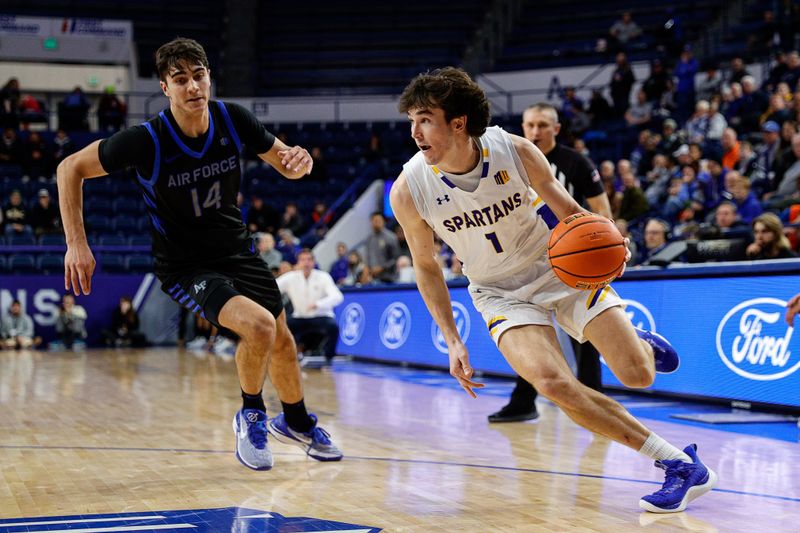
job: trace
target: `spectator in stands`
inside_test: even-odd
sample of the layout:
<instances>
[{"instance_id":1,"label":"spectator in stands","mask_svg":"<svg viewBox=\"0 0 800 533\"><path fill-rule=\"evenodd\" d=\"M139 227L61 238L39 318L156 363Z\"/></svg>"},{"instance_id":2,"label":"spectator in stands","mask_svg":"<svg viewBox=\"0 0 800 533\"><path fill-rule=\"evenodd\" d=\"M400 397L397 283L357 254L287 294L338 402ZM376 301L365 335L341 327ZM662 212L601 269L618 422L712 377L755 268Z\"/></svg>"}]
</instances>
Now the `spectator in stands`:
<instances>
[{"instance_id":1,"label":"spectator in stands","mask_svg":"<svg viewBox=\"0 0 800 533\"><path fill-rule=\"evenodd\" d=\"M306 179L316 181L322 183L328 183L328 167L325 159L323 150L319 146L314 146L310 152L313 162L312 170Z\"/></svg>"},{"instance_id":2,"label":"spectator in stands","mask_svg":"<svg viewBox=\"0 0 800 533\"><path fill-rule=\"evenodd\" d=\"M615 225L623 237L624 238L628 239L628 248L631 253L630 258L627 263L628 266L632 266L636 264L638 255L638 246L630 232L628 222L624 219L619 218L614 221Z\"/></svg>"},{"instance_id":3,"label":"spectator in stands","mask_svg":"<svg viewBox=\"0 0 800 533\"><path fill-rule=\"evenodd\" d=\"M779 146L781 151L785 150L791 147L791 140L794 134L798 133L798 123L794 119L790 119L785 121L781 126L781 129L779 139Z\"/></svg>"},{"instance_id":4,"label":"spectator in stands","mask_svg":"<svg viewBox=\"0 0 800 533\"><path fill-rule=\"evenodd\" d=\"M722 166L730 171L736 167L740 158L740 143L737 138L737 132L732 128L726 128L723 133L721 140L722 154Z\"/></svg>"},{"instance_id":5,"label":"spectator in stands","mask_svg":"<svg viewBox=\"0 0 800 533\"><path fill-rule=\"evenodd\" d=\"M55 167L75 150L71 140L64 129L58 129L53 140L53 148L52 157Z\"/></svg>"},{"instance_id":6,"label":"spectator in stands","mask_svg":"<svg viewBox=\"0 0 800 533\"><path fill-rule=\"evenodd\" d=\"M617 190L615 184L615 178L612 176L611 178L605 177L603 179L603 186L610 206L613 220L619 218L622 197L623 193Z\"/></svg>"},{"instance_id":7,"label":"spectator in stands","mask_svg":"<svg viewBox=\"0 0 800 533\"><path fill-rule=\"evenodd\" d=\"M330 211L325 203L321 201L315 202L311 216L312 223L316 226L323 228L327 231L328 230L333 219L333 212Z\"/></svg>"},{"instance_id":8,"label":"spectator in stands","mask_svg":"<svg viewBox=\"0 0 800 533\"><path fill-rule=\"evenodd\" d=\"M645 178L647 185L645 189L645 195L650 206L661 205L666 196L666 194L672 174L668 157L659 153L654 156L652 162L652 169L645 174Z\"/></svg>"},{"instance_id":9,"label":"spectator in stands","mask_svg":"<svg viewBox=\"0 0 800 533\"><path fill-rule=\"evenodd\" d=\"M653 105L647 98L646 94L643 90L639 90L637 94L636 103L625 111L624 117L629 127L646 128L651 121Z\"/></svg>"},{"instance_id":10,"label":"spectator in stands","mask_svg":"<svg viewBox=\"0 0 800 533\"><path fill-rule=\"evenodd\" d=\"M738 115L740 119L740 126L737 130L743 134L753 133L758 131L760 126L760 119L762 114L767 108L769 104L769 98L765 93L757 89L754 77L747 75L742 80L742 102L738 111Z\"/></svg>"},{"instance_id":11,"label":"spectator in stands","mask_svg":"<svg viewBox=\"0 0 800 533\"><path fill-rule=\"evenodd\" d=\"M0 91L0 127L16 129L19 127L19 111L20 91L18 79L12 77L6 83Z\"/></svg>"},{"instance_id":12,"label":"spectator in stands","mask_svg":"<svg viewBox=\"0 0 800 533\"><path fill-rule=\"evenodd\" d=\"M732 59L730 65L730 72L727 79L727 84L738 83L742 83L744 77L751 75L746 69L743 61L741 57L737 57Z\"/></svg>"},{"instance_id":13,"label":"spectator in stands","mask_svg":"<svg viewBox=\"0 0 800 533\"><path fill-rule=\"evenodd\" d=\"M615 166L613 162L609 160L605 160L601 162L598 168L600 176L602 181L611 180L612 184L616 182L615 170Z\"/></svg>"},{"instance_id":14,"label":"spectator in stands","mask_svg":"<svg viewBox=\"0 0 800 533\"><path fill-rule=\"evenodd\" d=\"M265 232L260 232L256 234L257 244L257 249L261 258L273 272L277 272L283 257L280 251L275 248L275 240L272 234Z\"/></svg>"},{"instance_id":15,"label":"spectator in stands","mask_svg":"<svg viewBox=\"0 0 800 533\"><path fill-rule=\"evenodd\" d=\"M708 156L705 160L701 161L700 172L698 176L705 198L703 209L704 213L709 213L718 206L723 197L723 193L725 189L725 174L729 171L722 166L720 155L713 154Z\"/></svg>"},{"instance_id":16,"label":"spectator in stands","mask_svg":"<svg viewBox=\"0 0 800 533\"><path fill-rule=\"evenodd\" d=\"M800 53L797 51L791 51L787 57L787 68L780 79L781 82L785 82L789 87L790 91L794 92L799 89L798 84L800 80Z\"/></svg>"},{"instance_id":17,"label":"spectator in stands","mask_svg":"<svg viewBox=\"0 0 800 533\"><path fill-rule=\"evenodd\" d=\"M300 250L299 241L295 236L291 230L287 228L278 230L278 235L279 241L275 248L282 254L283 259L293 265L297 263L297 255Z\"/></svg>"},{"instance_id":18,"label":"spectator in stands","mask_svg":"<svg viewBox=\"0 0 800 533\"><path fill-rule=\"evenodd\" d=\"M669 74L664 67L663 62L659 59L655 59L651 62L650 69L650 75L643 83L641 88L645 93L648 101L654 103L659 101L662 95L667 89L667 85L670 78Z\"/></svg>"},{"instance_id":19,"label":"spectator in stands","mask_svg":"<svg viewBox=\"0 0 800 533\"><path fill-rule=\"evenodd\" d=\"M749 223L763 212L761 203L751 189L751 185L749 179L734 171L729 171L726 175L725 181L726 185L726 192L725 197L733 201L736 205L740 217L745 223Z\"/></svg>"},{"instance_id":20,"label":"spectator in stands","mask_svg":"<svg viewBox=\"0 0 800 533\"><path fill-rule=\"evenodd\" d=\"M19 104L20 127L23 129L28 129L31 122L37 122L46 124L48 121L48 117L43 106L42 102L37 99L33 96L29 94L24 94L21 98Z\"/></svg>"},{"instance_id":21,"label":"spectator in stands","mask_svg":"<svg viewBox=\"0 0 800 533\"><path fill-rule=\"evenodd\" d=\"M416 283L416 278L411 259L409 255L400 255L397 260L396 265L396 283Z\"/></svg>"},{"instance_id":22,"label":"spectator in stands","mask_svg":"<svg viewBox=\"0 0 800 533\"><path fill-rule=\"evenodd\" d=\"M19 165L23 164L23 147L15 129L10 127L6 127L0 145L0 164Z\"/></svg>"},{"instance_id":23,"label":"spectator in stands","mask_svg":"<svg viewBox=\"0 0 800 533\"><path fill-rule=\"evenodd\" d=\"M80 86L76 86L71 93L69 93L59 105L59 127L68 130L88 131L89 127L88 122L88 114L91 104Z\"/></svg>"},{"instance_id":24,"label":"spectator in stands","mask_svg":"<svg viewBox=\"0 0 800 533\"><path fill-rule=\"evenodd\" d=\"M605 123L612 118L612 108L608 101L603 95L602 89L593 89L591 98L589 102L588 112L591 122L591 127L596 128L600 125Z\"/></svg>"},{"instance_id":25,"label":"spectator in stands","mask_svg":"<svg viewBox=\"0 0 800 533\"><path fill-rule=\"evenodd\" d=\"M112 315L111 328L103 330L102 335L103 340L106 346L111 347L142 347L146 345L146 337L139 330L139 319L138 315L133 307L131 298L128 296L122 296Z\"/></svg>"},{"instance_id":26,"label":"spectator in stands","mask_svg":"<svg viewBox=\"0 0 800 533\"><path fill-rule=\"evenodd\" d=\"M620 176L623 188L620 209L618 216L627 220L632 220L642 215L648 211L649 207L647 200L639 184L639 182L629 165L624 166Z\"/></svg>"},{"instance_id":27,"label":"spectator in stands","mask_svg":"<svg viewBox=\"0 0 800 533\"><path fill-rule=\"evenodd\" d=\"M404 231L401 225L398 224L394 229L394 232L397 239L398 249L399 255L406 255L410 257L411 255L409 246L406 240Z\"/></svg>"},{"instance_id":28,"label":"spectator in stands","mask_svg":"<svg viewBox=\"0 0 800 533\"><path fill-rule=\"evenodd\" d=\"M370 273L370 270L363 260L360 254L357 251L353 250L348 255L348 275L344 280L343 285L354 286L367 285L373 283L373 279Z\"/></svg>"},{"instance_id":29,"label":"spectator in stands","mask_svg":"<svg viewBox=\"0 0 800 533\"><path fill-rule=\"evenodd\" d=\"M85 325L87 318L87 314L85 310L82 306L75 304L75 297L71 294L67 293L62 296L61 308L55 325L60 341L64 348L68 349L85 347L85 340L88 336ZM56 347L60 347L57 343L54 347L51 343L51 348Z\"/></svg>"},{"instance_id":30,"label":"spectator in stands","mask_svg":"<svg viewBox=\"0 0 800 533\"><path fill-rule=\"evenodd\" d=\"M758 154L754 151L751 143L747 141L740 141L740 157L739 162L734 170L751 179L751 183L758 170ZM759 196L762 194L755 193Z\"/></svg>"},{"instance_id":31,"label":"spectator in stands","mask_svg":"<svg viewBox=\"0 0 800 533\"><path fill-rule=\"evenodd\" d=\"M694 57L691 47L687 45L681 53L679 61L675 67L674 74L677 79L676 100L678 116L682 119L688 116L695 101L695 78L699 68L698 62Z\"/></svg>"},{"instance_id":32,"label":"spectator in stands","mask_svg":"<svg viewBox=\"0 0 800 533\"><path fill-rule=\"evenodd\" d=\"M723 238L738 235L749 228L747 223L741 220L735 203L725 200L717 207L714 213L714 221L709 227L703 228L700 235L702 239L708 239Z\"/></svg>"},{"instance_id":33,"label":"spectator in stands","mask_svg":"<svg viewBox=\"0 0 800 533\"><path fill-rule=\"evenodd\" d=\"M303 218L299 213L296 203L290 201L286 203L285 210L281 218L281 228L289 229L295 235L300 235L305 228L305 223Z\"/></svg>"},{"instance_id":34,"label":"spectator in stands","mask_svg":"<svg viewBox=\"0 0 800 533\"><path fill-rule=\"evenodd\" d=\"M5 224L5 235L19 235L30 234L32 230L29 224L28 214L24 203L20 191L15 189L10 193L8 202L3 210L3 220Z\"/></svg>"},{"instance_id":35,"label":"spectator in stands","mask_svg":"<svg viewBox=\"0 0 800 533\"><path fill-rule=\"evenodd\" d=\"M753 172L749 174L754 192L758 197L762 197L767 193L774 191L778 184L775 180L775 167L777 158L780 151L780 137L778 124L772 121L768 121L763 124L761 129L763 142L756 147L756 152L754 158L754 162L749 164L754 165ZM746 156L740 153L740 162L737 166L744 175L748 175L748 172L742 170L742 161Z\"/></svg>"},{"instance_id":36,"label":"spectator in stands","mask_svg":"<svg viewBox=\"0 0 800 533\"><path fill-rule=\"evenodd\" d=\"M705 75L697 82L696 91L696 99L710 101L715 94L721 93L722 77L716 64L710 62L705 69Z\"/></svg>"},{"instance_id":37,"label":"spectator in stands","mask_svg":"<svg viewBox=\"0 0 800 533\"><path fill-rule=\"evenodd\" d=\"M613 48L616 44L616 48L624 50L629 48L629 45L640 37L642 33L641 29L633 19L630 12L626 11L621 14L621 18L614 22L609 31L609 40Z\"/></svg>"},{"instance_id":38,"label":"spectator in stands","mask_svg":"<svg viewBox=\"0 0 800 533\"><path fill-rule=\"evenodd\" d=\"M394 234L385 228L385 218L382 213L376 211L371 216L371 223L372 231L365 243L365 261L370 271L372 278L388 283L394 281L395 271L395 263L399 253L397 238Z\"/></svg>"},{"instance_id":39,"label":"spectator in stands","mask_svg":"<svg viewBox=\"0 0 800 533\"><path fill-rule=\"evenodd\" d=\"M613 103L615 115L620 118L623 117L630 104L630 92L633 85L636 80L625 53L619 52L616 57L616 65L615 69L612 73L610 83L610 93Z\"/></svg>"},{"instance_id":40,"label":"spectator in stands","mask_svg":"<svg viewBox=\"0 0 800 533\"><path fill-rule=\"evenodd\" d=\"M4 317L0 326L0 348L15 349L23 349L32 347L40 343L41 339L34 336L34 323L30 316L23 311L20 300L14 300L9 307L8 314Z\"/></svg>"},{"instance_id":41,"label":"spectator in stands","mask_svg":"<svg viewBox=\"0 0 800 533\"><path fill-rule=\"evenodd\" d=\"M688 199L682 196L683 182L683 177L670 177L666 189L663 202L657 211L660 217L672 225L679 223L683 212L688 206Z\"/></svg>"},{"instance_id":42,"label":"spectator in stands","mask_svg":"<svg viewBox=\"0 0 800 533\"><path fill-rule=\"evenodd\" d=\"M52 178L53 171L54 167L46 144L42 139L38 132L30 132L28 139L23 144L23 173L33 179L42 178L48 180Z\"/></svg>"},{"instance_id":43,"label":"spectator in stands","mask_svg":"<svg viewBox=\"0 0 800 533\"><path fill-rule=\"evenodd\" d=\"M781 165L776 171L776 175L777 187L773 195L768 193L764 197L770 201L770 205L775 208L782 208L794 203L799 194L800 176L800 133L793 135L791 151L781 155Z\"/></svg>"},{"instance_id":44,"label":"spectator in stands","mask_svg":"<svg viewBox=\"0 0 800 533\"><path fill-rule=\"evenodd\" d=\"M778 94L772 94L769 98L769 105L760 118L762 126L765 122L770 121L774 122L780 126L786 121L793 118L790 109L787 109L786 102L782 96Z\"/></svg>"},{"instance_id":45,"label":"spectator in stands","mask_svg":"<svg viewBox=\"0 0 800 533\"><path fill-rule=\"evenodd\" d=\"M752 224L753 230L753 242L747 248L746 252L748 259L754 260L771 259L780 259L797 257L797 254L792 250L788 239L784 234L784 229L779 217L773 213L763 213L753 220Z\"/></svg>"},{"instance_id":46,"label":"spectator in stands","mask_svg":"<svg viewBox=\"0 0 800 533\"><path fill-rule=\"evenodd\" d=\"M342 285L348 274L348 252L347 245L343 242L338 242L336 249L337 257L331 266L329 274L337 285Z\"/></svg>"},{"instance_id":47,"label":"spectator in stands","mask_svg":"<svg viewBox=\"0 0 800 533\"><path fill-rule=\"evenodd\" d=\"M677 122L671 118L664 119L662 126L662 134L657 149L658 152L664 154L671 154L678 149L683 142L682 136L680 134L677 130Z\"/></svg>"},{"instance_id":48,"label":"spectator in stands","mask_svg":"<svg viewBox=\"0 0 800 533\"><path fill-rule=\"evenodd\" d=\"M762 90L769 93L775 91L781 81L781 79L788 69L787 56L782 50L778 50L775 54L767 79L762 83Z\"/></svg>"},{"instance_id":49,"label":"spectator in stands","mask_svg":"<svg viewBox=\"0 0 800 533\"><path fill-rule=\"evenodd\" d=\"M250 232L255 233L262 232L275 233L280 226L280 215L270 205L265 203L259 196L253 195L251 199L245 220Z\"/></svg>"},{"instance_id":50,"label":"spectator in stands","mask_svg":"<svg viewBox=\"0 0 800 533\"><path fill-rule=\"evenodd\" d=\"M127 106L116 96L114 86L107 86L103 94L99 99L97 113L99 127L99 131L104 132L115 132L120 130L124 125L127 113Z\"/></svg>"},{"instance_id":51,"label":"spectator in stands","mask_svg":"<svg viewBox=\"0 0 800 533\"><path fill-rule=\"evenodd\" d=\"M288 326L298 344L307 340L309 335L321 336L325 360L329 365L336 354L336 346L339 335L339 327L334 314L333 309L344 301L343 295L329 274L316 268L313 253L308 249L303 249L298 255L298 269L284 274L277 278L277 283L281 293L288 296L292 304L293 312L287 319Z\"/></svg>"},{"instance_id":52,"label":"spectator in stands","mask_svg":"<svg viewBox=\"0 0 800 533\"><path fill-rule=\"evenodd\" d=\"M743 91L740 84L735 83L727 87L723 87L721 91L722 100L720 109L727 121L729 125L735 128L741 124L741 107L744 101Z\"/></svg>"},{"instance_id":53,"label":"spectator in stands","mask_svg":"<svg viewBox=\"0 0 800 533\"><path fill-rule=\"evenodd\" d=\"M60 217L57 206L52 201L48 190L43 188L38 191L37 196L38 200L36 204L31 210L29 220L34 233L38 236L45 234L61 232Z\"/></svg>"},{"instance_id":54,"label":"spectator in stands","mask_svg":"<svg viewBox=\"0 0 800 533\"><path fill-rule=\"evenodd\" d=\"M755 29L749 34L747 48L749 58L769 55L774 48L780 44L780 35L779 28L774 19L774 12L766 9L763 13L763 18L759 27Z\"/></svg>"},{"instance_id":55,"label":"spectator in stands","mask_svg":"<svg viewBox=\"0 0 800 533\"><path fill-rule=\"evenodd\" d=\"M669 224L661 219L653 218L646 223L644 233L644 242L645 246L640 255L638 264L642 265L647 263L653 256L662 250L667 245L670 228Z\"/></svg>"},{"instance_id":56,"label":"spectator in stands","mask_svg":"<svg viewBox=\"0 0 800 533\"><path fill-rule=\"evenodd\" d=\"M372 164L380 161L384 154L380 137L376 133L372 133L364 153L364 158L366 162Z\"/></svg>"}]
</instances>

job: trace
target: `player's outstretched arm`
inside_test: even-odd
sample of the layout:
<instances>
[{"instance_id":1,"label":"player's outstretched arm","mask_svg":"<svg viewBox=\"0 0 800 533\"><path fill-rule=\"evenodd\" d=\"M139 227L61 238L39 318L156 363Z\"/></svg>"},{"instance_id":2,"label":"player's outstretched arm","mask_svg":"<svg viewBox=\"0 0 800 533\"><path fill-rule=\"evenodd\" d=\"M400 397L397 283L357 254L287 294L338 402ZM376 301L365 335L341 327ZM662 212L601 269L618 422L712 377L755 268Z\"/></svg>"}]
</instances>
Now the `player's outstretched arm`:
<instances>
[{"instance_id":1,"label":"player's outstretched arm","mask_svg":"<svg viewBox=\"0 0 800 533\"><path fill-rule=\"evenodd\" d=\"M522 137L511 135L512 140L517 153L524 167L531 185L536 192L557 216L560 221L572 214L585 211L572 197L557 179L553 177L550 167L545 157L533 143Z\"/></svg>"},{"instance_id":2,"label":"player's outstretched arm","mask_svg":"<svg viewBox=\"0 0 800 533\"><path fill-rule=\"evenodd\" d=\"M107 174L100 163L98 148L100 141L96 141L66 158L58 165L56 173L59 196L59 204L67 246L65 258L65 291L72 289L75 295L79 295L81 291L87 295L91 293L91 280L96 264L88 244L83 221L83 201L82 188L83 180Z\"/></svg>"},{"instance_id":3,"label":"player's outstretched arm","mask_svg":"<svg viewBox=\"0 0 800 533\"><path fill-rule=\"evenodd\" d=\"M290 147L277 138L276 138L272 147L265 153L259 155L260 158L268 163L284 176L290 179L298 179L310 173L313 166L313 160L308 151L304 148L300 146Z\"/></svg>"},{"instance_id":4,"label":"player's outstretched arm","mask_svg":"<svg viewBox=\"0 0 800 533\"><path fill-rule=\"evenodd\" d=\"M458 333L453 316L451 301L442 271L434 257L434 248L433 231L421 217L415 207L403 173L394 183L390 196L391 205L397 219L403 228L412 257L418 288L431 314L441 330L449 350L450 373L455 377L468 394L475 398L474 388L480 388L485 385L472 380L473 371L469 363L469 354Z\"/></svg>"}]
</instances>

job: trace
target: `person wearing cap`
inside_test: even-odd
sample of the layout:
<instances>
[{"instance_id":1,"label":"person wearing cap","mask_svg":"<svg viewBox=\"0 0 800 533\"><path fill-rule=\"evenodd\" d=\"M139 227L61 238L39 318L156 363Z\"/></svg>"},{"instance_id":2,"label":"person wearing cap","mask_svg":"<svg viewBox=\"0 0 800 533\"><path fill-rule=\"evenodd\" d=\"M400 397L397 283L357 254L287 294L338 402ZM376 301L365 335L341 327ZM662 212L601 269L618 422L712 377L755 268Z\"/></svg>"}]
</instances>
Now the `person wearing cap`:
<instances>
[{"instance_id":1,"label":"person wearing cap","mask_svg":"<svg viewBox=\"0 0 800 533\"><path fill-rule=\"evenodd\" d=\"M780 128L777 122L771 121L765 121L761 128L763 142L756 147L756 169L751 177L753 190L758 197L762 197L763 195L774 191L778 184L775 178L775 169L776 159L780 151Z\"/></svg>"},{"instance_id":2,"label":"person wearing cap","mask_svg":"<svg viewBox=\"0 0 800 533\"><path fill-rule=\"evenodd\" d=\"M43 188L38 191L38 200L35 206L31 210L29 221L34 232L37 236L48 233L56 233L61 232L60 219L58 208L52 201L48 190Z\"/></svg>"},{"instance_id":3,"label":"person wearing cap","mask_svg":"<svg viewBox=\"0 0 800 533\"><path fill-rule=\"evenodd\" d=\"M724 130L721 141L723 153L722 160L722 164L725 169L731 170L735 168L740 158L740 144L737 137L737 131L729 127Z\"/></svg>"}]
</instances>

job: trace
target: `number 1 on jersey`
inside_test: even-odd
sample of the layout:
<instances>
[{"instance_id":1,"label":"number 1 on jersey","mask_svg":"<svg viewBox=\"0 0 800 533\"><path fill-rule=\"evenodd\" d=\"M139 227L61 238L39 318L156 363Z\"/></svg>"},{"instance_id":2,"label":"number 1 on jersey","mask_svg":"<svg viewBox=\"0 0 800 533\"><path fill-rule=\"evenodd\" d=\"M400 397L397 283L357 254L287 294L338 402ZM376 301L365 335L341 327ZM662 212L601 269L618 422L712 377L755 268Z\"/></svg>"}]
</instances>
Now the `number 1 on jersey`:
<instances>
[{"instance_id":1,"label":"number 1 on jersey","mask_svg":"<svg viewBox=\"0 0 800 533\"><path fill-rule=\"evenodd\" d=\"M503 249L499 241L495 232L485 234L485 238L491 242L497 254L498 253L503 253Z\"/></svg>"},{"instance_id":2,"label":"number 1 on jersey","mask_svg":"<svg viewBox=\"0 0 800 533\"><path fill-rule=\"evenodd\" d=\"M205 208L216 207L214 208L219 209L221 205L221 201L220 182L218 181L212 185L207 194L207 196L203 203L202 207ZM201 217L202 213L199 201L197 188L192 188L191 191L192 201L196 218L197 217Z\"/></svg>"}]
</instances>

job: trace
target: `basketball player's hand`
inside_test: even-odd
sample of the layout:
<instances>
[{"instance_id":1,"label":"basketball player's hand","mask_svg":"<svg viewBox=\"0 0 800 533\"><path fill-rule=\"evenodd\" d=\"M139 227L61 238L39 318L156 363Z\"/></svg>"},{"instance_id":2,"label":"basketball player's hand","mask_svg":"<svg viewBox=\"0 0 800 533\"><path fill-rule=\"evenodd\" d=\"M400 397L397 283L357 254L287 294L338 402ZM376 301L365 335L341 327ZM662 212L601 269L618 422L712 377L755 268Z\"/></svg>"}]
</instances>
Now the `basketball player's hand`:
<instances>
[{"instance_id":1,"label":"basketball player's hand","mask_svg":"<svg viewBox=\"0 0 800 533\"><path fill-rule=\"evenodd\" d=\"M96 266L96 262L87 243L75 244L68 246L64 261L65 269L65 289L68 293L71 289L77 297L82 291L84 295L89 295L91 291L91 279Z\"/></svg>"},{"instance_id":2,"label":"basketball player's hand","mask_svg":"<svg viewBox=\"0 0 800 533\"><path fill-rule=\"evenodd\" d=\"M462 387L472 398L478 397L472 388L483 388L484 384L472 381L473 371L469 363L469 356L466 348L461 342L457 345L449 347L450 374L457 379Z\"/></svg>"},{"instance_id":3,"label":"basketball player's hand","mask_svg":"<svg viewBox=\"0 0 800 533\"><path fill-rule=\"evenodd\" d=\"M286 150L279 151L278 154L281 158L281 162L290 172L298 172L303 169L305 169L304 174L308 174L311 172L313 165L313 160L308 151L298 145Z\"/></svg>"},{"instance_id":4,"label":"basketball player's hand","mask_svg":"<svg viewBox=\"0 0 800 533\"><path fill-rule=\"evenodd\" d=\"M794 319L797 314L800 313L800 293L790 299L787 304L787 309L785 318L787 323L790 327L793 327Z\"/></svg>"},{"instance_id":5,"label":"basketball player's hand","mask_svg":"<svg viewBox=\"0 0 800 533\"><path fill-rule=\"evenodd\" d=\"M630 244L630 238L625 237L623 241L626 250L625 261L623 264L622 269L619 275L615 279L619 278L623 276L626 269L628 263L632 257L632 253L629 246Z\"/></svg>"}]
</instances>

